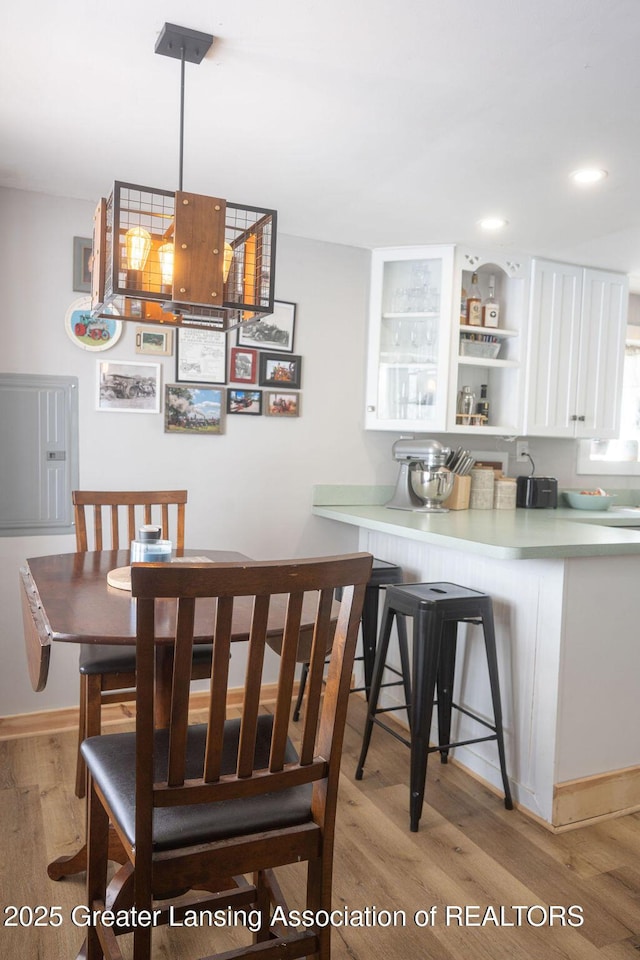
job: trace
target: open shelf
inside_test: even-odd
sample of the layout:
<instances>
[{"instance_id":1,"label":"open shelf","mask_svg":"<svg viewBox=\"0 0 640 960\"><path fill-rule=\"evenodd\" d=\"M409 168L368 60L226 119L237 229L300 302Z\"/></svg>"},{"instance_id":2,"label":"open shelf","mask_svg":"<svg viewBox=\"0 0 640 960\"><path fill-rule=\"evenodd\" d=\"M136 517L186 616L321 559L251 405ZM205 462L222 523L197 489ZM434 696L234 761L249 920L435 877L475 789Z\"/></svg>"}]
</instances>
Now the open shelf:
<instances>
[{"instance_id":1,"label":"open shelf","mask_svg":"<svg viewBox=\"0 0 640 960\"><path fill-rule=\"evenodd\" d=\"M515 368L519 366L519 362L515 360L509 360L493 359L481 357L473 357L458 355L458 364L468 366L477 366L503 368Z\"/></svg>"},{"instance_id":2,"label":"open shelf","mask_svg":"<svg viewBox=\"0 0 640 960\"><path fill-rule=\"evenodd\" d=\"M464 324L460 324L458 329L462 332L483 335L495 336L501 338L506 338L519 336L519 331L511 329L496 327L475 326Z\"/></svg>"}]
</instances>

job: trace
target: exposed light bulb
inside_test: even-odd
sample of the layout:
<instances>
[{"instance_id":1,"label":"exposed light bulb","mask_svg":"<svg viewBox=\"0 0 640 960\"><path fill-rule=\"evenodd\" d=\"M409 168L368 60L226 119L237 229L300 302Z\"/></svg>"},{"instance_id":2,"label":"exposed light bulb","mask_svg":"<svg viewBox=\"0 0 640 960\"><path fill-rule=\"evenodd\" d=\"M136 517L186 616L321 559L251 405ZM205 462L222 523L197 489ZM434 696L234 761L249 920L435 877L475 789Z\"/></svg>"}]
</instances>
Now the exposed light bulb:
<instances>
[{"instance_id":1,"label":"exposed light bulb","mask_svg":"<svg viewBox=\"0 0 640 960\"><path fill-rule=\"evenodd\" d=\"M149 255L152 243L150 233L143 228L137 226L131 228L126 232L125 237L127 268L128 270L137 271L143 270Z\"/></svg>"},{"instance_id":2,"label":"exposed light bulb","mask_svg":"<svg viewBox=\"0 0 640 960\"><path fill-rule=\"evenodd\" d=\"M223 282L226 283L228 278L234 254L233 248L229 243L225 241L224 246L223 276Z\"/></svg>"},{"instance_id":3,"label":"exposed light bulb","mask_svg":"<svg viewBox=\"0 0 640 960\"><path fill-rule=\"evenodd\" d=\"M158 256L160 265L161 277L162 286L171 290L173 282L174 258L174 243L169 241L162 244L158 249Z\"/></svg>"}]
</instances>

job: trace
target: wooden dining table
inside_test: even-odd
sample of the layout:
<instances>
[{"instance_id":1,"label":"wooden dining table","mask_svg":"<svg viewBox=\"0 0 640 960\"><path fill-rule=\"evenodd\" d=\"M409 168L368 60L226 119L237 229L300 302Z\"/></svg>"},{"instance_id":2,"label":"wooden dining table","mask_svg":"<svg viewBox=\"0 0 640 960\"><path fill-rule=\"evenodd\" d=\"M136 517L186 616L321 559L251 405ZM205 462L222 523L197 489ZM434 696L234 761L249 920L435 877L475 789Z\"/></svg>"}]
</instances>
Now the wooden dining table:
<instances>
[{"instance_id":1,"label":"wooden dining table","mask_svg":"<svg viewBox=\"0 0 640 960\"><path fill-rule=\"evenodd\" d=\"M59 642L83 644L134 644L136 637L136 603L129 590L111 586L106 577L115 570L120 571L129 564L129 550L58 554L28 559L21 575L26 648L31 682L35 690L45 689L51 645ZM176 601L172 599L157 600L157 643L156 714L159 725L168 716L171 668L171 641L175 635ZM202 562L237 563L240 567L253 561L239 552L214 550L191 550L174 563ZM203 600L196 604L195 642L211 644L216 600ZM309 659L315 615L315 605L313 596L304 599L298 658L302 663ZM286 605L285 598L273 597L270 608L267 641L274 651L278 652L283 630ZM86 849L84 845L78 852L49 863L48 872L51 879L57 880L86 868ZM233 640L239 642L248 640L252 613L252 598L239 598L234 607ZM118 842L115 838L109 855L118 862Z\"/></svg>"}]
</instances>

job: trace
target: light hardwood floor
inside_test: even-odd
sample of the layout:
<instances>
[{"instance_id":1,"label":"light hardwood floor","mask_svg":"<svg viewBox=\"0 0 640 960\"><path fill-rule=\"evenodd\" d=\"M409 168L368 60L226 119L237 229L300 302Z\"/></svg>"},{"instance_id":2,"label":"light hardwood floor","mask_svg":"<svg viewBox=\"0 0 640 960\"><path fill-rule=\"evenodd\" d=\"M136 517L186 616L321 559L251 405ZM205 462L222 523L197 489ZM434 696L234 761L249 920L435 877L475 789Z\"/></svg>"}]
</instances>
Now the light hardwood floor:
<instances>
[{"instance_id":1,"label":"light hardwood floor","mask_svg":"<svg viewBox=\"0 0 640 960\"><path fill-rule=\"evenodd\" d=\"M363 780L357 784L353 777L364 719L363 702L352 696L345 743L335 862L334 901L336 910L364 911L366 907L396 912L396 926L336 926L333 935L333 960L508 960L637 960L640 954L640 813L555 836L517 811L507 812L498 798L451 763L443 768L435 758L430 761L425 808L419 833L411 834L408 827L408 751L383 732L375 730ZM84 804L73 796L75 741L72 731L7 740L0 744L0 822L2 831L0 956L40 960L74 959L84 937L82 927L72 923L72 910L84 901L83 875L53 883L45 872L48 860L73 851L83 838ZM158 930L156 957L186 960L235 945L247 936L244 928ZM22 912L22 925L7 927L11 907L59 907L61 926L29 926L29 910ZM584 921L580 927L542 921L550 908L579 907ZM298 867L285 870L282 884L294 907L300 886ZM435 908L435 924L420 928L414 918L417 912ZM503 907L503 926L482 918L491 906L498 921ZM517 924L515 906L535 908ZM473 908L464 926L457 917L465 907Z\"/></svg>"}]
</instances>

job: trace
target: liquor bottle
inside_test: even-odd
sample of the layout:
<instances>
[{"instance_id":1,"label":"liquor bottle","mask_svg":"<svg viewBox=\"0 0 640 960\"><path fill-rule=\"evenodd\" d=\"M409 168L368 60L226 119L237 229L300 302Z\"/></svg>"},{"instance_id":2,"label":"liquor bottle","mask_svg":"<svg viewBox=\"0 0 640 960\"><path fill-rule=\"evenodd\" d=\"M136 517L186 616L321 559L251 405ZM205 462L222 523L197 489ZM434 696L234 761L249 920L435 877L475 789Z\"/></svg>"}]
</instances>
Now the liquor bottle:
<instances>
[{"instance_id":1,"label":"liquor bottle","mask_svg":"<svg viewBox=\"0 0 640 960\"><path fill-rule=\"evenodd\" d=\"M460 323L464 325L467 323L467 291L463 284L461 291L460 312Z\"/></svg>"},{"instance_id":2,"label":"liquor bottle","mask_svg":"<svg viewBox=\"0 0 640 960\"><path fill-rule=\"evenodd\" d=\"M480 290L478 284L478 277L477 273L473 273L471 286L466 301L466 324L474 326L482 326L482 313L481 308L482 300Z\"/></svg>"},{"instance_id":3,"label":"liquor bottle","mask_svg":"<svg viewBox=\"0 0 640 960\"><path fill-rule=\"evenodd\" d=\"M480 398L476 406L476 413L482 416L484 419L480 421L480 424L486 426L489 422L489 402L487 398L487 384L481 384L480 391Z\"/></svg>"},{"instance_id":4,"label":"liquor bottle","mask_svg":"<svg viewBox=\"0 0 640 960\"><path fill-rule=\"evenodd\" d=\"M499 312L500 308L495 296L495 277L492 275L489 280L489 297L483 302L482 309L482 322L484 326L495 328L499 326Z\"/></svg>"}]
</instances>

